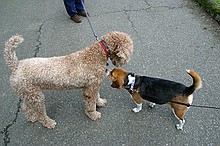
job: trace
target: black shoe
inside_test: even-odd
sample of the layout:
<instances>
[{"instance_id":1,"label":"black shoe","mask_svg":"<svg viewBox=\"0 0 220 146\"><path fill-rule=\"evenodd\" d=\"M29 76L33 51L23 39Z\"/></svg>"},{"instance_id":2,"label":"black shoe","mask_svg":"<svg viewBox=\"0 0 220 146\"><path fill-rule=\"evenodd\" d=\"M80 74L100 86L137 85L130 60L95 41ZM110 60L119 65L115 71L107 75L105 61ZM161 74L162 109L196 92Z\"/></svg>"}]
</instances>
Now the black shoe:
<instances>
[{"instance_id":1,"label":"black shoe","mask_svg":"<svg viewBox=\"0 0 220 146\"><path fill-rule=\"evenodd\" d=\"M77 23L80 23L81 22L80 18L76 13L75 15L71 17L71 21L72 20Z\"/></svg>"},{"instance_id":2,"label":"black shoe","mask_svg":"<svg viewBox=\"0 0 220 146\"><path fill-rule=\"evenodd\" d=\"M87 16L85 11L81 11L77 13L79 15L84 17L88 17Z\"/></svg>"}]
</instances>

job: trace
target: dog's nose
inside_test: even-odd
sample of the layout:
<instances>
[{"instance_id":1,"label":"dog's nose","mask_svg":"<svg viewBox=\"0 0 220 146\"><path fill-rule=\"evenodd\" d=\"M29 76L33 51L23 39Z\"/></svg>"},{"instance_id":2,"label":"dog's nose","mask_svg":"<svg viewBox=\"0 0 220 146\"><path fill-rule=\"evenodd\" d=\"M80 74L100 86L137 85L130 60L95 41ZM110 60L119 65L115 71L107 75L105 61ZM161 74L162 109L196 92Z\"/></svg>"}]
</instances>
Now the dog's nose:
<instances>
[{"instance_id":1,"label":"dog's nose","mask_svg":"<svg viewBox=\"0 0 220 146\"><path fill-rule=\"evenodd\" d=\"M110 74L110 70L108 69L106 69L106 75L108 76Z\"/></svg>"}]
</instances>

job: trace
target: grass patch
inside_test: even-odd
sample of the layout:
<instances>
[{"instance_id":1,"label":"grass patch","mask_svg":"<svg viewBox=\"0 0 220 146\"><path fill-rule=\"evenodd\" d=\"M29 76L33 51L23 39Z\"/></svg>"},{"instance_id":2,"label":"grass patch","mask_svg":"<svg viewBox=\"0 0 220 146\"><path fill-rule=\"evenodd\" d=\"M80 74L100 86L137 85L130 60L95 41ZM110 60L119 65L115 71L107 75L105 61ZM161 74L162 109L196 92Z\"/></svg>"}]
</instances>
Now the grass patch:
<instances>
[{"instance_id":1,"label":"grass patch","mask_svg":"<svg viewBox=\"0 0 220 146\"><path fill-rule=\"evenodd\" d=\"M220 0L212 0L214 1L216 5L218 5L219 8L220 6Z\"/></svg>"},{"instance_id":2,"label":"grass patch","mask_svg":"<svg viewBox=\"0 0 220 146\"><path fill-rule=\"evenodd\" d=\"M202 4L202 8L203 6L207 11L212 13L216 13L220 15L220 0L196 0L201 6Z\"/></svg>"}]
</instances>

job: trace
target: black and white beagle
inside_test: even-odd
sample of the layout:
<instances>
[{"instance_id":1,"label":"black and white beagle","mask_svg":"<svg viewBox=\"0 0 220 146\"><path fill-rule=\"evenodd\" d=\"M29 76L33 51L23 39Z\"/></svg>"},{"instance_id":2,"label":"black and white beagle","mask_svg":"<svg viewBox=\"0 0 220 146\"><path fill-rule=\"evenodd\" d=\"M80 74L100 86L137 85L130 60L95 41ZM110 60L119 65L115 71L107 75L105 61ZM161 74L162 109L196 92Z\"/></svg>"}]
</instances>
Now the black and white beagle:
<instances>
[{"instance_id":1,"label":"black and white beagle","mask_svg":"<svg viewBox=\"0 0 220 146\"><path fill-rule=\"evenodd\" d=\"M191 104L193 100L193 92L202 87L202 81L200 77L195 71L191 70L187 70L187 72L193 79L193 83L192 85L188 87L180 83L179 83L172 81L163 79L144 76L139 76L132 73L127 73L124 69L120 68L115 68L111 71L108 71L108 77L111 79L112 83L111 87L120 89L123 88L127 90L131 95L137 106L137 107L132 109L132 111L136 113L142 110L142 99L146 100L151 102L150 106L152 107L156 104L170 104L175 115L179 121L179 122L180 123L176 124L176 128L182 130L185 122L184 117L189 108L186 104ZM183 104L178 104L181 103Z\"/></svg>"}]
</instances>

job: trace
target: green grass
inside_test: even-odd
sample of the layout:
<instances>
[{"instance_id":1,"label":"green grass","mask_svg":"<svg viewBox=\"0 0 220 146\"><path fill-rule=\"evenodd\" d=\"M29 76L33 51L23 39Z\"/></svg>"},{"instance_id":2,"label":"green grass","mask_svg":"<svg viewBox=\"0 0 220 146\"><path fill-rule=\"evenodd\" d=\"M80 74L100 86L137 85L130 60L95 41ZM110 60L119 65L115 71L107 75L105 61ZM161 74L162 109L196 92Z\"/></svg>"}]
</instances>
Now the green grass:
<instances>
[{"instance_id":1,"label":"green grass","mask_svg":"<svg viewBox=\"0 0 220 146\"><path fill-rule=\"evenodd\" d=\"M220 6L220 0L212 0L219 6Z\"/></svg>"},{"instance_id":2,"label":"green grass","mask_svg":"<svg viewBox=\"0 0 220 146\"><path fill-rule=\"evenodd\" d=\"M210 0L216 4L217 5L214 5L210 3L209 4L209 0L196 0L201 6L202 4L202 8L203 7L210 12L219 14L220 16L220 0Z\"/></svg>"}]
</instances>

